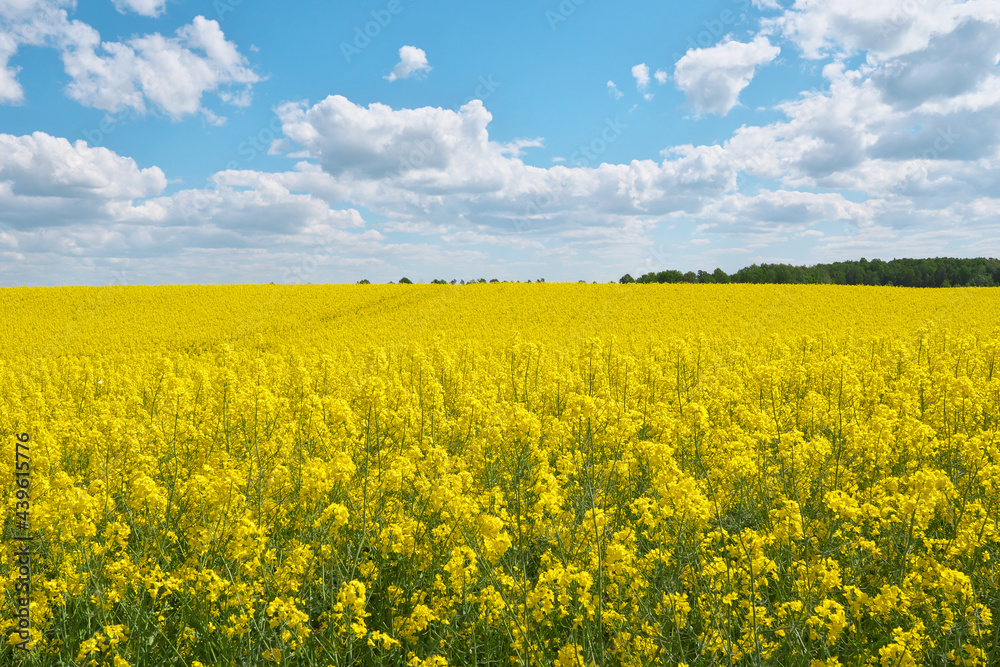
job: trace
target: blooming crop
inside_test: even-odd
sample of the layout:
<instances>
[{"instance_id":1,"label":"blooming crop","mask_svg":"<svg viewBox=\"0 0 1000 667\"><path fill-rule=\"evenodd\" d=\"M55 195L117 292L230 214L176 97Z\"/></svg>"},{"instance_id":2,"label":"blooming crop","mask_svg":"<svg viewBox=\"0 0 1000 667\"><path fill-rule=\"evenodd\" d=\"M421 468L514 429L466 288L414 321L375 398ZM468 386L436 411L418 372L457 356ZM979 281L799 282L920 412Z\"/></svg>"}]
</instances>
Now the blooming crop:
<instances>
[{"instance_id":1,"label":"blooming crop","mask_svg":"<svg viewBox=\"0 0 1000 667\"><path fill-rule=\"evenodd\" d=\"M0 289L0 436L31 433L33 566L31 664L132 665L678 665L989 665L1000 661L994 617L1000 610L997 562L1000 539L1000 301L997 289L920 290L834 286L501 284L471 285L133 287ZM0 631L16 627L14 543L5 539L0 554ZM4 487L4 536L14 534L15 487ZM15 479L12 443L0 460L0 476ZM0 664L30 659L4 644Z\"/></svg>"}]
</instances>

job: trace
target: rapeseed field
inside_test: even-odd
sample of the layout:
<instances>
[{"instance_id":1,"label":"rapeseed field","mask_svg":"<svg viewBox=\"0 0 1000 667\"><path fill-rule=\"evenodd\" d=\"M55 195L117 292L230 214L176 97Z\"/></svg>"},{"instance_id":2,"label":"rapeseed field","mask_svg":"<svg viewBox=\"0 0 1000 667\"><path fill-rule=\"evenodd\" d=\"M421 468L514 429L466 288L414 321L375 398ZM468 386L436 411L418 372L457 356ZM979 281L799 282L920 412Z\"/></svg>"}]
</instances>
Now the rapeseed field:
<instances>
[{"instance_id":1,"label":"rapeseed field","mask_svg":"<svg viewBox=\"0 0 1000 667\"><path fill-rule=\"evenodd\" d=\"M980 288L929 290L840 286L479 284L425 285L22 288L0 290L0 474L4 481L0 584L1 664L107 666L552 665L744 665L837 666L994 665L1000 663L1000 358L1000 289ZM31 629L28 651L17 649L18 507L14 445L24 432L30 436Z\"/></svg>"}]
</instances>

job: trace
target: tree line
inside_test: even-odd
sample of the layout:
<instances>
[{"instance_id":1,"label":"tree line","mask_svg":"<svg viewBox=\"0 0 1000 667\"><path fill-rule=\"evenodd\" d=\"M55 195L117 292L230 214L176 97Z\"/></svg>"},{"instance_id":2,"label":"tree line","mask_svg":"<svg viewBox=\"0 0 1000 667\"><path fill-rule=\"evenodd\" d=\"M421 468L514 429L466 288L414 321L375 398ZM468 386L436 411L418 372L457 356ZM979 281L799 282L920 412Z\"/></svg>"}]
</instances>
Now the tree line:
<instances>
[{"instance_id":1,"label":"tree line","mask_svg":"<svg viewBox=\"0 0 1000 667\"><path fill-rule=\"evenodd\" d=\"M894 259L888 262L879 259L838 262L808 266L798 266L787 264L755 264L728 275L719 267L713 272L668 270L647 273L636 279L625 273L619 283L681 283L828 284L919 287L1000 286L1000 259L988 258L963 259L946 257L927 259Z\"/></svg>"}]
</instances>

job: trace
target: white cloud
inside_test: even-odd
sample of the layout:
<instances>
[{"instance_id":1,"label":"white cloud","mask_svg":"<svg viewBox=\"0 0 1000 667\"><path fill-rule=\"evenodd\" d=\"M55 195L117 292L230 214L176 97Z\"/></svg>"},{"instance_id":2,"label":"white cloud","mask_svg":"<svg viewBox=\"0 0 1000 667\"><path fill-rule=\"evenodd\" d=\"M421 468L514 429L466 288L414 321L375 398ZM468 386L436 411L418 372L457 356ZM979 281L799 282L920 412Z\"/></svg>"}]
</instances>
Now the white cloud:
<instances>
[{"instance_id":1,"label":"white cloud","mask_svg":"<svg viewBox=\"0 0 1000 667\"><path fill-rule=\"evenodd\" d=\"M597 164L599 156L570 155L570 161L585 165L542 168L524 165L510 145L490 140L487 127L492 117L478 99L455 111L436 108L395 109L377 103L364 108L335 95L311 107L292 103L277 109L286 135L310 153L337 184L343 199L398 221L425 219L471 222L493 229L520 231L533 224L549 230L622 224L635 216L656 217L680 210L697 210L705 199L718 196L735 185L735 170L721 158L722 147L678 147L662 164L649 160L620 164ZM594 133L601 142L612 141L628 128L616 119ZM513 142L519 149L539 142Z\"/></svg>"},{"instance_id":2,"label":"white cloud","mask_svg":"<svg viewBox=\"0 0 1000 667\"><path fill-rule=\"evenodd\" d=\"M315 246L344 266L379 268L398 280L398 266L444 261L455 278L490 277L497 266L536 268L548 278L556 261L567 275L610 262L632 273L654 227L690 240L684 262L740 252L769 261L811 245L815 261L888 252L923 254L1000 248L996 192L1000 192L1000 78L996 70L999 20L970 18L956 3L922 2L917 9L946 17L936 30L922 32L925 18L897 22L903 37L864 32L866 18L847 19L839 9L799 0L748 45L728 40L714 48L690 50L673 71L675 82L698 112L726 114L736 103L758 67L779 55L771 41L783 37L826 56L868 49L867 62L835 60L824 65L818 86L772 108L784 116L765 125L741 127L718 146L671 146L660 159L612 163L606 150L623 131L598 125L582 141L594 154L568 153L546 168L524 164L521 153L544 142L536 138L496 141L488 132L492 116L479 100L458 109L363 107L339 96L278 107L285 136L276 136L269 149L307 159L288 172L227 171L215 175L208 186L162 195L167 179L158 168L141 169L125 157L45 135L0 136L0 258L44 256L77 268L100 257L147 257L162 275L210 263L237 262L220 280L274 274L275 267L297 262ZM132 67L153 51L138 39L92 47L81 66L97 83L92 99L160 110L141 78L113 76L118 61ZM0 36L0 95L11 101L20 89L9 56L29 40L50 45L89 43L90 27L65 20L64 3L30 31L26 17L5 44ZM671 78L661 69L652 74L643 62L631 71L641 94ZM180 33L162 40L209 62L213 57ZM369 210L388 221L370 230L357 210ZM387 237L395 233L420 233L419 245ZM176 114L204 113L198 100ZM740 170L759 179L737 188ZM621 96L616 84L607 82L609 96ZM233 46L234 66L247 67ZM220 86L204 92L236 95ZM342 254L324 249L334 245L348 249Z\"/></svg>"},{"instance_id":3,"label":"white cloud","mask_svg":"<svg viewBox=\"0 0 1000 667\"><path fill-rule=\"evenodd\" d=\"M17 72L8 62L21 46L40 46L59 49L69 80L67 95L83 104L110 111L131 108L144 112L151 107L175 119L199 112L214 121L217 117L201 105L203 94L215 92L223 102L238 105L248 105L253 84L259 81L235 46L226 40L217 22L199 16L169 39L157 34L134 37L126 42L103 42L97 30L84 22L68 19L68 13L76 8L76 0L4 0L0 6L0 103L18 103L23 101L23 92L17 80ZM115 0L120 12L127 8L149 16L157 15L164 5L164 0Z\"/></svg>"},{"instance_id":4,"label":"white cloud","mask_svg":"<svg viewBox=\"0 0 1000 667\"><path fill-rule=\"evenodd\" d=\"M523 154L525 148L538 147L544 147L544 140L541 138L533 139L518 139L508 143L501 145L500 151L504 154L519 157Z\"/></svg>"},{"instance_id":5,"label":"white cloud","mask_svg":"<svg viewBox=\"0 0 1000 667\"><path fill-rule=\"evenodd\" d=\"M914 108L928 101L950 99L975 91L979 86L991 79L996 82L996 60L1000 52L1000 23L992 23L975 20L966 20L956 26L953 31L932 36L926 47L919 51L888 60L873 75L873 80L882 91L884 99L897 108Z\"/></svg>"},{"instance_id":6,"label":"white cloud","mask_svg":"<svg viewBox=\"0 0 1000 667\"><path fill-rule=\"evenodd\" d=\"M649 68L645 63L641 63L632 67L632 74L636 81L637 90L643 94L644 99L648 101L653 98L653 94L647 92L650 82Z\"/></svg>"},{"instance_id":7,"label":"white cloud","mask_svg":"<svg viewBox=\"0 0 1000 667\"><path fill-rule=\"evenodd\" d=\"M0 104L18 104L24 101L23 89L17 79L19 68L10 66L9 61L17 52L21 46L41 46L50 41L54 35L63 32L68 24L66 16L66 8L73 8L76 4L71 0L1 0L0 5Z\"/></svg>"},{"instance_id":8,"label":"white cloud","mask_svg":"<svg viewBox=\"0 0 1000 667\"><path fill-rule=\"evenodd\" d=\"M384 78L391 82L400 79L406 79L413 75L429 71L433 68L429 66L426 54L423 50L413 46L404 46L399 49L400 61L391 73Z\"/></svg>"},{"instance_id":9,"label":"white cloud","mask_svg":"<svg viewBox=\"0 0 1000 667\"><path fill-rule=\"evenodd\" d=\"M0 4L0 18L8 20L23 20L46 13L57 8L73 8L76 0L3 0Z\"/></svg>"},{"instance_id":10,"label":"white cloud","mask_svg":"<svg viewBox=\"0 0 1000 667\"><path fill-rule=\"evenodd\" d=\"M501 153L501 146L488 142L485 126L493 119L480 100L473 100L462 107L459 112L438 108L403 109L398 111L377 102L366 108L354 104L342 96L334 95L307 109L296 103L279 106L278 113L288 137L311 152L328 173L363 178L381 178L428 170L447 171L467 182L474 182L478 176L486 176L490 165Z\"/></svg>"},{"instance_id":11,"label":"white cloud","mask_svg":"<svg viewBox=\"0 0 1000 667\"><path fill-rule=\"evenodd\" d=\"M624 94L617 87L615 83L611 79L607 83L607 88L610 95L615 99L621 99Z\"/></svg>"},{"instance_id":12,"label":"white cloud","mask_svg":"<svg viewBox=\"0 0 1000 667\"><path fill-rule=\"evenodd\" d=\"M798 191L777 190L764 191L752 196L736 193L731 194L705 207L695 218L706 221L697 228L701 232L754 231L777 231L785 233L795 230L801 230L820 222L834 222L848 224L859 229L869 225L874 211L871 205L851 202L838 193L814 193Z\"/></svg>"},{"instance_id":13,"label":"white cloud","mask_svg":"<svg viewBox=\"0 0 1000 667\"><path fill-rule=\"evenodd\" d=\"M141 15L151 17L158 17L162 12L166 4L166 0L113 0L113 4L118 11L123 14L130 10Z\"/></svg>"},{"instance_id":14,"label":"white cloud","mask_svg":"<svg viewBox=\"0 0 1000 667\"><path fill-rule=\"evenodd\" d=\"M846 70L842 64L832 64L823 69L830 89L803 93L800 99L778 105L787 120L760 127L742 126L725 145L726 151L740 168L761 178L779 179L787 187L822 187L862 191L877 196L935 197L941 204L957 197L968 197L997 186L993 165L1000 155L1000 81L994 73L983 78L956 70L955 79L963 83L942 79L939 84L930 76L915 87L897 86L894 93L886 90L888 72L905 72L919 59L910 54L887 61L883 67L860 66L859 70ZM950 56L941 51L936 57L946 62ZM958 54L962 50L952 41Z\"/></svg>"},{"instance_id":15,"label":"white cloud","mask_svg":"<svg viewBox=\"0 0 1000 667\"><path fill-rule=\"evenodd\" d=\"M440 234L440 238L449 245L466 245L487 244L493 246L517 248L522 251L528 249L545 250L545 246L541 241L528 238L520 235L514 236L509 236L490 234L472 230L449 230Z\"/></svg>"},{"instance_id":16,"label":"white cloud","mask_svg":"<svg viewBox=\"0 0 1000 667\"><path fill-rule=\"evenodd\" d=\"M648 89L650 82L649 68L645 63L641 63L632 67L631 72L636 81L637 90L640 92L644 92Z\"/></svg>"},{"instance_id":17,"label":"white cloud","mask_svg":"<svg viewBox=\"0 0 1000 667\"><path fill-rule=\"evenodd\" d=\"M18 46L14 39L8 34L0 33L0 104L13 104L20 103L23 99L23 91L17 79L18 68L9 67L9 60L17 50Z\"/></svg>"},{"instance_id":18,"label":"white cloud","mask_svg":"<svg viewBox=\"0 0 1000 667\"><path fill-rule=\"evenodd\" d=\"M72 144L67 140L36 131L33 135L19 136L0 134L0 224L14 230L20 230L88 223L100 226L115 219L119 212L130 208L133 200L156 195L162 192L167 184L163 171L156 167L140 169L132 159L120 156L104 148L90 148L82 140Z\"/></svg>"},{"instance_id":19,"label":"white cloud","mask_svg":"<svg viewBox=\"0 0 1000 667\"><path fill-rule=\"evenodd\" d=\"M766 37L759 36L749 43L742 43L731 40L710 48L689 50L675 65L674 79L679 89L683 91L698 113L714 113L725 116L737 103L740 92L748 86L754 75L757 66L769 63L778 56L780 49L776 46L772 46Z\"/></svg>"},{"instance_id":20,"label":"white cloud","mask_svg":"<svg viewBox=\"0 0 1000 667\"><path fill-rule=\"evenodd\" d=\"M832 3L821 0L797 0L791 8L779 16L762 22L766 30L783 35L797 44L807 58L818 59L830 55L841 57L858 52L867 51L878 61L923 49L934 34L950 33L962 20L974 18L985 21L996 21L1000 16L1000 4L989 0L925 0L918 2L874 2L870 0L844 0Z\"/></svg>"},{"instance_id":21,"label":"white cloud","mask_svg":"<svg viewBox=\"0 0 1000 667\"><path fill-rule=\"evenodd\" d=\"M197 16L190 24L179 28L173 37L151 34L132 38L124 42L103 42L98 31L85 23L67 18L67 9L76 8L71 0L14 3L8 0L0 8L0 102L17 103L23 101L23 92L17 80L17 71L9 66L9 59L23 45L46 46L60 50L65 70L70 78L66 91L69 97L84 105L113 112L128 108L143 113L153 109L175 120L200 112L213 122L221 120L202 102L206 94L213 93L223 102L238 106L249 105L253 85L260 80L233 43L228 41L216 21ZM130 0L130 7L148 13L164 3Z\"/></svg>"},{"instance_id":22,"label":"white cloud","mask_svg":"<svg viewBox=\"0 0 1000 667\"><path fill-rule=\"evenodd\" d=\"M36 131L33 135L19 136L0 134L0 182L6 183L14 195L29 197L83 198L101 201L147 197L161 192L166 186L165 176L158 167L139 169L133 159L120 156L105 148L90 148L81 140L72 145L68 140Z\"/></svg>"},{"instance_id":23,"label":"white cloud","mask_svg":"<svg viewBox=\"0 0 1000 667\"><path fill-rule=\"evenodd\" d=\"M64 39L63 62L72 80L68 87L68 95L82 104L113 112L128 107L144 113L150 106L175 120L200 112L213 121L215 115L203 106L202 99L207 93L214 92L223 100L238 106L249 105L251 86L261 78L249 68L245 59L232 42L227 41L217 22L198 15L191 24L181 27L171 39L155 34L131 39L126 43L102 43L96 29L75 21Z\"/></svg>"},{"instance_id":24,"label":"white cloud","mask_svg":"<svg viewBox=\"0 0 1000 667\"><path fill-rule=\"evenodd\" d=\"M331 208L323 199L324 194L339 199L339 193L329 190L326 174L319 178L308 170L276 174L248 171L227 171L216 173L209 188L186 189L164 197L167 179L159 167L139 168L133 160L102 147L92 148L82 141L72 144L66 139L39 132L24 136L0 134L0 223L14 229L64 227L87 222L103 225L182 227L191 225L238 232L247 235L262 233L291 234L318 227L363 228L365 223L355 209L340 210ZM302 193L302 189L313 189L316 193Z\"/></svg>"},{"instance_id":25,"label":"white cloud","mask_svg":"<svg viewBox=\"0 0 1000 667\"><path fill-rule=\"evenodd\" d=\"M364 221L355 209L333 210L326 202L310 194L293 193L280 177L254 172L222 172L213 177L215 188L182 190L169 196L148 200L145 215L139 215L136 219L147 217L158 224L179 226L192 225L232 231L246 238L261 234L294 235L309 229L339 229L364 226Z\"/></svg>"},{"instance_id":26,"label":"white cloud","mask_svg":"<svg viewBox=\"0 0 1000 667\"><path fill-rule=\"evenodd\" d=\"M163 196L167 181L159 167L139 168L133 160L110 151L38 132L27 136L0 135L0 253L20 262L21 279L6 269L0 269L8 281L30 280L38 284L95 283L94 266L120 267L122 258L142 259L140 280L156 282L183 282L232 279L235 271L245 282L254 282L251 266L260 274L284 281L308 281L320 264L352 263L366 257L375 262L384 249L385 236L368 228L356 209L333 208L322 196L331 193L326 174L319 178L308 169L278 175L238 170L215 174L210 187L183 190ZM218 268L228 259L234 262L227 270ZM311 186L316 192L301 192Z\"/></svg>"}]
</instances>

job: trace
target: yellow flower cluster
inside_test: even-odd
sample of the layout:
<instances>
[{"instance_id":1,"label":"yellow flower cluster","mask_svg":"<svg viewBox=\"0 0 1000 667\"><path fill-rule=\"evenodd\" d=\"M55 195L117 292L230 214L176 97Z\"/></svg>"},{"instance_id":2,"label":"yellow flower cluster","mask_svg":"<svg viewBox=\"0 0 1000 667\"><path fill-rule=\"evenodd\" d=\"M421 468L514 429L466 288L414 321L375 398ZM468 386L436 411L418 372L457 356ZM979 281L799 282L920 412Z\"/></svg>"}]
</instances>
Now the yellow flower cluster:
<instances>
[{"instance_id":1,"label":"yellow flower cluster","mask_svg":"<svg viewBox=\"0 0 1000 667\"><path fill-rule=\"evenodd\" d=\"M32 650L42 664L123 665L516 665L578 667L597 665L987 665L1000 663L1000 587L994 565L1000 553L1000 292L996 289L918 290L835 286L478 284L470 285L133 287L0 289L0 433L11 454L0 456L0 476L14 480L14 435L31 434ZM16 627L14 541L5 539L0 554L0 632ZM4 496L4 536L15 534L15 494L9 484ZM12 641L0 648L0 665L22 659Z\"/></svg>"}]
</instances>

